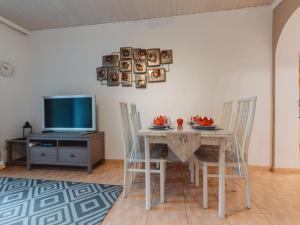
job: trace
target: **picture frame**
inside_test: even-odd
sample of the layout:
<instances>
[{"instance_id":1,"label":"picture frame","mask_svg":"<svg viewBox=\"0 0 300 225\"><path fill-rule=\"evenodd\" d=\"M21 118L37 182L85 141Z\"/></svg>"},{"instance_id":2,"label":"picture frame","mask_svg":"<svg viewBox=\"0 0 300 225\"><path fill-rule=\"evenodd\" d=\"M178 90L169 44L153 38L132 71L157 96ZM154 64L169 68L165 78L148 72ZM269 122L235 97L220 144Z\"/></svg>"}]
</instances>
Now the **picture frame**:
<instances>
[{"instance_id":1,"label":"picture frame","mask_svg":"<svg viewBox=\"0 0 300 225\"><path fill-rule=\"evenodd\" d=\"M161 65L160 49L158 48L154 48L152 49L148 49L147 52L147 61L148 67L157 67Z\"/></svg>"},{"instance_id":2,"label":"picture frame","mask_svg":"<svg viewBox=\"0 0 300 225\"><path fill-rule=\"evenodd\" d=\"M172 50L162 50L161 53L161 64L172 64L173 62L173 57Z\"/></svg>"},{"instance_id":3,"label":"picture frame","mask_svg":"<svg viewBox=\"0 0 300 225\"><path fill-rule=\"evenodd\" d=\"M107 72L108 72L106 67L99 67L96 69L97 75L97 79L98 81L107 80Z\"/></svg>"},{"instance_id":4,"label":"picture frame","mask_svg":"<svg viewBox=\"0 0 300 225\"><path fill-rule=\"evenodd\" d=\"M148 82L150 83L161 82L165 82L166 80L166 72L165 68L153 68L148 70Z\"/></svg>"},{"instance_id":5,"label":"picture frame","mask_svg":"<svg viewBox=\"0 0 300 225\"><path fill-rule=\"evenodd\" d=\"M132 86L132 73L130 72L121 72L120 70L119 74L121 78L121 85L124 86Z\"/></svg>"},{"instance_id":6,"label":"picture frame","mask_svg":"<svg viewBox=\"0 0 300 225\"><path fill-rule=\"evenodd\" d=\"M146 88L147 86L147 78L146 74L136 74L135 80L136 88Z\"/></svg>"},{"instance_id":7,"label":"picture frame","mask_svg":"<svg viewBox=\"0 0 300 225\"><path fill-rule=\"evenodd\" d=\"M116 68L109 68L108 71L108 75L107 75L108 77L107 82L107 86L119 86L120 83L119 78L119 70Z\"/></svg>"},{"instance_id":8,"label":"picture frame","mask_svg":"<svg viewBox=\"0 0 300 225\"><path fill-rule=\"evenodd\" d=\"M147 50L145 49L137 48L133 50L133 58L136 62L137 61L147 60Z\"/></svg>"},{"instance_id":9,"label":"picture frame","mask_svg":"<svg viewBox=\"0 0 300 225\"><path fill-rule=\"evenodd\" d=\"M147 61L135 61L134 64L134 73L137 74L143 74L147 73Z\"/></svg>"},{"instance_id":10,"label":"picture frame","mask_svg":"<svg viewBox=\"0 0 300 225\"><path fill-rule=\"evenodd\" d=\"M130 59L122 59L121 61L120 59L119 66L119 70L122 72L131 72L132 70L132 60Z\"/></svg>"},{"instance_id":11,"label":"picture frame","mask_svg":"<svg viewBox=\"0 0 300 225\"><path fill-rule=\"evenodd\" d=\"M102 61L102 66L105 67L118 67L119 61L119 56L117 55L110 54L112 55L107 55L103 56Z\"/></svg>"},{"instance_id":12,"label":"picture frame","mask_svg":"<svg viewBox=\"0 0 300 225\"><path fill-rule=\"evenodd\" d=\"M122 59L126 59L133 58L133 48L131 47L121 47L120 50L120 58Z\"/></svg>"}]
</instances>

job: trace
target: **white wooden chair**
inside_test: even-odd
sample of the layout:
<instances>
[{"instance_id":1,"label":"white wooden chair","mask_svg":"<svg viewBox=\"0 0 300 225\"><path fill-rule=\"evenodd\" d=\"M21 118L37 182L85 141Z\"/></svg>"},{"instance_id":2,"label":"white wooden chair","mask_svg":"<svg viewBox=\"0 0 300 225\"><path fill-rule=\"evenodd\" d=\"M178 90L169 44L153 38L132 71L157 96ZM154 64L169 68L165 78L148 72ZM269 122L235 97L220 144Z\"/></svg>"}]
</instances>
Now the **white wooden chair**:
<instances>
[{"instance_id":1,"label":"white wooden chair","mask_svg":"<svg viewBox=\"0 0 300 225\"><path fill-rule=\"evenodd\" d=\"M223 107L220 122L219 124L220 128L224 129L225 130L229 130L230 128L231 122L231 118L232 112L233 100L226 102L223 105ZM197 181L195 182L197 187L200 186L199 175L199 169L196 163L196 167L193 159L189 161L189 168L191 172L191 183L194 183L194 179L195 180ZM206 149L206 151L209 151L211 149L216 148L213 146L201 146L201 147Z\"/></svg>"},{"instance_id":2,"label":"white wooden chair","mask_svg":"<svg viewBox=\"0 0 300 225\"><path fill-rule=\"evenodd\" d=\"M253 98L241 99L238 101L238 105L236 117L236 121L235 126L233 132L233 139L228 151L226 153L226 168L232 168L235 173L231 175L226 175L226 178L243 178L245 182L246 202L247 208L250 208L250 194L248 174L247 166L248 164L248 150L251 133L255 114L256 104L257 97L251 97ZM208 174L208 167L219 167L219 148L217 147L212 151L208 152L201 148L194 154L197 168L202 168L203 172L203 208L208 208L208 177L218 177L218 174Z\"/></svg>"},{"instance_id":3,"label":"white wooden chair","mask_svg":"<svg viewBox=\"0 0 300 225\"><path fill-rule=\"evenodd\" d=\"M131 174L140 173L145 173L145 169L138 166L141 164L144 164L145 162L144 154L139 143L137 133L138 129L137 125L139 125L133 121L136 119L137 114L133 113L130 119L127 103L119 103L122 125L122 129L124 144L124 189L123 194L126 198L128 184L131 183L134 178ZM164 192L165 172L166 168L165 164L168 152L164 150L160 149L151 149L150 153L151 163L160 163L160 169L151 169L151 173L158 173L160 176L160 202L164 202ZM130 177L128 176L129 172L131 175Z\"/></svg>"}]
</instances>

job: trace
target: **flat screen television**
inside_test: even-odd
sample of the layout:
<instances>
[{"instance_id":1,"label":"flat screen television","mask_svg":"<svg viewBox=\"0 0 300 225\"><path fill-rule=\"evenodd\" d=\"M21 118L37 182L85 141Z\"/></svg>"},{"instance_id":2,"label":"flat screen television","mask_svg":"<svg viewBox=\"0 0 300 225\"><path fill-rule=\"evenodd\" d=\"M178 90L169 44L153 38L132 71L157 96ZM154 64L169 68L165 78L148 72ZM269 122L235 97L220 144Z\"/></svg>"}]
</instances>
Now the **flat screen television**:
<instances>
[{"instance_id":1,"label":"flat screen television","mask_svg":"<svg viewBox=\"0 0 300 225\"><path fill-rule=\"evenodd\" d=\"M96 131L96 117L95 96L91 95L73 95L69 96L51 96L43 97L43 108L42 131L60 131L67 132L72 131L76 132L85 131Z\"/></svg>"}]
</instances>

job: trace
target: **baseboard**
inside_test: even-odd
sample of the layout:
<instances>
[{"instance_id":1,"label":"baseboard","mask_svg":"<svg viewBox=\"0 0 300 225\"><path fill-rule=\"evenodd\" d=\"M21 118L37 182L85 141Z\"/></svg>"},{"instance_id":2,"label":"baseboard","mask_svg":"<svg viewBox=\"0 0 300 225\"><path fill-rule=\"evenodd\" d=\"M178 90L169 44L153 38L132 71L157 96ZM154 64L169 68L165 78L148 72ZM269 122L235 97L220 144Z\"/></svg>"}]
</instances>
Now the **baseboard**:
<instances>
[{"instance_id":1,"label":"baseboard","mask_svg":"<svg viewBox=\"0 0 300 225\"><path fill-rule=\"evenodd\" d=\"M260 166L254 165L250 165L247 167L251 170L260 171L271 171L271 167L269 166Z\"/></svg>"},{"instance_id":2,"label":"baseboard","mask_svg":"<svg viewBox=\"0 0 300 225\"><path fill-rule=\"evenodd\" d=\"M0 170L5 169L5 163L2 161L0 161Z\"/></svg>"},{"instance_id":3,"label":"baseboard","mask_svg":"<svg viewBox=\"0 0 300 225\"><path fill-rule=\"evenodd\" d=\"M300 168L276 168L275 166L274 171L276 173L289 173L300 174Z\"/></svg>"},{"instance_id":4,"label":"baseboard","mask_svg":"<svg viewBox=\"0 0 300 225\"><path fill-rule=\"evenodd\" d=\"M122 163L125 161L121 159L105 159L106 162L117 162Z\"/></svg>"},{"instance_id":5,"label":"baseboard","mask_svg":"<svg viewBox=\"0 0 300 225\"><path fill-rule=\"evenodd\" d=\"M270 166L262 166L250 165L247 167L251 170L256 171L269 171L277 173L300 173L300 168L273 168Z\"/></svg>"}]
</instances>

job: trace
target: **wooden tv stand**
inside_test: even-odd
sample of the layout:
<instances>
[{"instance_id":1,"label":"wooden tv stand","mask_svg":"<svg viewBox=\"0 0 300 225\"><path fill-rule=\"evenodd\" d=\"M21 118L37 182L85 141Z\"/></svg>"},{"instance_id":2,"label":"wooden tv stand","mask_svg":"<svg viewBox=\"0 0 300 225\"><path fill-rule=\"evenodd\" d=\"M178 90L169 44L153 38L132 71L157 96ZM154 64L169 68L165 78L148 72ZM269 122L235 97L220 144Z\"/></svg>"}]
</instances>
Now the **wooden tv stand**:
<instances>
[{"instance_id":1,"label":"wooden tv stand","mask_svg":"<svg viewBox=\"0 0 300 225\"><path fill-rule=\"evenodd\" d=\"M44 133L34 134L30 135L27 139L27 169L30 170L33 164L56 165L75 166L79 166L86 167L89 174L92 172L92 167L97 163L104 160L105 147L104 146L104 132L96 132L94 133L88 133L84 134L76 133Z\"/></svg>"}]
</instances>

